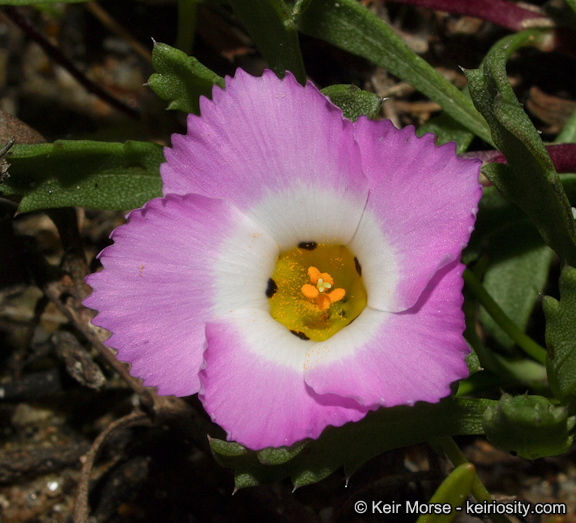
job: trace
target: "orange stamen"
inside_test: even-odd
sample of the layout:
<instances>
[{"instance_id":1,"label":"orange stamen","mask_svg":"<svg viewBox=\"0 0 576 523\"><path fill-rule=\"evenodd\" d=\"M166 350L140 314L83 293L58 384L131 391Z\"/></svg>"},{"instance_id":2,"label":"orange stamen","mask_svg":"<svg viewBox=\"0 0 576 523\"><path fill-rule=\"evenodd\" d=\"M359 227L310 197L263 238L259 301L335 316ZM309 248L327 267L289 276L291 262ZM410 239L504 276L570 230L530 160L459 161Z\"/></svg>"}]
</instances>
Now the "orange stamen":
<instances>
[{"instance_id":1,"label":"orange stamen","mask_svg":"<svg viewBox=\"0 0 576 523\"><path fill-rule=\"evenodd\" d=\"M334 284L334 281L331 275L327 273L321 273L316 267L310 266L308 269L308 273L310 280L313 284L317 284L321 279L323 283L329 284L330 286Z\"/></svg>"},{"instance_id":2,"label":"orange stamen","mask_svg":"<svg viewBox=\"0 0 576 523\"><path fill-rule=\"evenodd\" d=\"M316 284L321 275L320 271L315 267L311 266L308 269L308 275L310 279L310 281L314 284Z\"/></svg>"},{"instance_id":3,"label":"orange stamen","mask_svg":"<svg viewBox=\"0 0 576 523\"><path fill-rule=\"evenodd\" d=\"M316 298L319 294L319 290L314 286L309 284L306 284L302 286L301 291L306 298L312 299Z\"/></svg>"},{"instance_id":4,"label":"orange stamen","mask_svg":"<svg viewBox=\"0 0 576 523\"><path fill-rule=\"evenodd\" d=\"M325 311L329 309L332 304L343 299L345 295L345 289L338 288L330 293L325 293L319 294L316 299L316 303L320 310Z\"/></svg>"},{"instance_id":5,"label":"orange stamen","mask_svg":"<svg viewBox=\"0 0 576 523\"><path fill-rule=\"evenodd\" d=\"M340 288L338 288L334 290L326 295L330 298L332 304L343 299L346 293L345 289Z\"/></svg>"},{"instance_id":6,"label":"orange stamen","mask_svg":"<svg viewBox=\"0 0 576 523\"><path fill-rule=\"evenodd\" d=\"M306 284L301 287L302 294L307 298L316 300L316 305L323 311L329 310L331 304L343 299L346 293L344 289L340 288L334 289L329 293L323 292L326 290L331 288L335 281L329 273L321 273L316 267L310 266L308 269L308 275L312 284Z\"/></svg>"},{"instance_id":7,"label":"orange stamen","mask_svg":"<svg viewBox=\"0 0 576 523\"><path fill-rule=\"evenodd\" d=\"M316 302L317 306L323 311L327 311L330 307L332 303L329 296L326 294L321 294L317 297Z\"/></svg>"}]
</instances>

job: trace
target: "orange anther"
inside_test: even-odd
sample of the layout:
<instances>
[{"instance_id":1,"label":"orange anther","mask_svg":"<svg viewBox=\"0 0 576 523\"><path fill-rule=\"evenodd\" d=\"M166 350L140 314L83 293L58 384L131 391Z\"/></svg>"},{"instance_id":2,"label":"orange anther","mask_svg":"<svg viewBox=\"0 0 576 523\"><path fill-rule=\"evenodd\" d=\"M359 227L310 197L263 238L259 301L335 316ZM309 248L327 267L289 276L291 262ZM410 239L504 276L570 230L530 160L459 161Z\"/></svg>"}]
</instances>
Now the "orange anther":
<instances>
[{"instance_id":1,"label":"orange anther","mask_svg":"<svg viewBox=\"0 0 576 523\"><path fill-rule=\"evenodd\" d=\"M315 267L311 266L308 269L308 275L310 279L310 281L314 284L316 284L321 275L320 271Z\"/></svg>"},{"instance_id":2,"label":"orange anther","mask_svg":"<svg viewBox=\"0 0 576 523\"><path fill-rule=\"evenodd\" d=\"M308 273L310 280L313 284L317 284L319 279L322 279L323 282L333 285L334 281L332 277L329 273L321 273L316 267L310 266L308 269Z\"/></svg>"},{"instance_id":3,"label":"orange anther","mask_svg":"<svg viewBox=\"0 0 576 523\"><path fill-rule=\"evenodd\" d=\"M332 304L343 299L346 293L344 289L340 288L336 288L338 289L335 289L331 292L326 294L329 298Z\"/></svg>"},{"instance_id":4,"label":"orange anther","mask_svg":"<svg viewBox=\"0 0 576 523\"><path fill-rule=\"evenodd\" d=\"M314 299L315 298L319 295L319 291L315 286L308 284L306 284L302 286L301 291L306 298Z\"/></svg>"},{"instance_id":5,"label":"orange anther","mask_svg":"<svg viewBox=\"0 0 576 523\"><path fill-rule=\"evenodd\" d=\"M320 310L325 311L329 309L332 303L330 297L326 294L321 294L316 298L316 303Z\"/></svg>"},{"instance_id":6,"label":"orange anther","mask_svg":"<svg viewBox=\"0 0 576 523\"><path fill-rule=\"evenodd\" d=\"M330 274L326 273L321 273L316 267L310 266L308 269L308 275L312 284L306 284L301 287L302 294L307 298L316 300L316 305L323 311L329 310L331 304L343 299L345 295L345 290L340 288L335 289L329 293L323 291L330 289L334 282L334 280Z\"/></svg>"}]
</instances>

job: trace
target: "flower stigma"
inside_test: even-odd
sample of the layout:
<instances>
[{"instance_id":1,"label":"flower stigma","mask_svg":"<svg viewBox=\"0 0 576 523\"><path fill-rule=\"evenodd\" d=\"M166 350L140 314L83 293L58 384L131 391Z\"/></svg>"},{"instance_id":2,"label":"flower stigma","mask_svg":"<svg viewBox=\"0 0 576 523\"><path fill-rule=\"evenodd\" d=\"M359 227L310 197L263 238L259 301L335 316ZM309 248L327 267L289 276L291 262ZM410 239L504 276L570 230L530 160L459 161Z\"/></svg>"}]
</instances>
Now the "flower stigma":
<instances>
[{"instance_id":1,"label":"flower stigma","mask_svg":"<svg viewBox=\"0 0 576 523\"><path fill-rule=\"evenodd\" d=\"M312 242L301 242L297 248L280 253L275 270L268 283L266 294L269 299L271 316L297 336L306 340L323 341L329 338L356 319L367 305L367 295L361 276L361 265L348 248L342 245L325 245Z\"/></svg>"}]
</instances>

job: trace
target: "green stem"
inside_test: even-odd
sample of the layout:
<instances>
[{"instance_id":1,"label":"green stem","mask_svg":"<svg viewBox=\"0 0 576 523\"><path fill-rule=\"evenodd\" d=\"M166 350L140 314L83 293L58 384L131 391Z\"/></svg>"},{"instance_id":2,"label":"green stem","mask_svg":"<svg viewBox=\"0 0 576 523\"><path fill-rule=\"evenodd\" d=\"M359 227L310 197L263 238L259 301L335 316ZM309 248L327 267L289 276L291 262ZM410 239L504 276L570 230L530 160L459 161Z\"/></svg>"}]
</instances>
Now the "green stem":
<instances>
[{"instance_id":1,"label":"green stem","mask_svg":"<svg viewBox=\"0 0 576 523\"><path fill-rule=\"evenodd\" d=\"M512 338L524 352L540 363L546 365L546 350L524 333L507 315L488 293L484 287L471 270L466 269L463 274L464 280L468 288L476 297L481 305L510 338Z\"/></svg>"},{"instance_id":2,"label":"green stem","mask_svg":"<svg viewBox=\"0 0 576 523\"><path fill-rule=\"evenodd\" d=\"M197 24L197 0L178 0L178 24L177 31L176 48L190 55L192 54L196 28Z\"/></svg>"},{"instance_id":3,"label":"green stem","mask_svg":"<svg viewBox=\"0 0 576 523\"><path fill-rule=\"evenodd\" d=\"M299 16L303 14L308 8L312 0L297 0L294 6L293 13L294 16Z\"/></svg>"},{"instance_id":4,"label":"green stem","mask_svg":"<svg viewBox=\"0 0 576 523\"><path fill-rule=\"evenodd\" d=\"M576 110L575 110L565 124L560 132L555 139L555 143L576 143Z\"/></svg>"},{"instance_id":5,"label":"green stem","mask_svg":"<svg viewBox=\"0 0 576 523\"><path fill-rule=\"evenodd\" d=\"M445 455L453 464L456 467L463 464L469 463L468 461L452 437L448 436L433 439L430 443L438 454L442 456ZM477 473L471 489L471 492L477 502L485 502L490 503L494 501L491 495L481 481ZM507 517L502 515L492 514L491 518L494 523L511 523Z\"/></svg>"}]
</instances>

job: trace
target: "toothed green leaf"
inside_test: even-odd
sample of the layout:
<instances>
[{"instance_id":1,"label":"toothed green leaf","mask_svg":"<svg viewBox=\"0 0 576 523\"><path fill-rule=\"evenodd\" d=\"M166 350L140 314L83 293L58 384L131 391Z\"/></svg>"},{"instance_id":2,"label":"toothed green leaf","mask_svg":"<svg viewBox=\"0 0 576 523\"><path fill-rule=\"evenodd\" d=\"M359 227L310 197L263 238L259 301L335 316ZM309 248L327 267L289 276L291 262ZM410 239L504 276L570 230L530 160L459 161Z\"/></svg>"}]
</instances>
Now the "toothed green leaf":
<instances>
[{"instance_id":1,"label":"toothed green leaf","mask_svg":"<svg viewBox=\"0 0 576 523\"><path fill-rule=\"evenodd\" d=\"M572 267L565 267L560 278L560 302L549 296L544 297L543 306L546 319L546 329L545 333L548 350L547 367L549 383L554 395L563 402L570 404L572 408L576 407L576 269Z\"/></svg>"},{"instance_id":2,"label":"toothed green leaf","mask_svg":"<svg viewBox=\"0 0 576 523\"><path fill-rule=\"evenodd\" d=\"M151 89L161 98L170 102L168 109L179 110L189 113L200 114L199 99L201 95L211 98L214 85L224 88L224 79L203 65L195 58L187 55L179 50L162 43L156 43L153 50L152 63L156 71L149 79L148 83Z\"/></svg>"},{"instance_id":3,"label":"toothed green leaf","mask_svg":"<svg viewBox=\"0 0 576 523\"><path fill-rule=\"evenodd\" d=\"M344 117L354 122L359 117L364 115L374 120L379 114L382 104L382 99L375 94L361 89L353 85L333 85L320 90L324 95L328 96L333 103L342 109Z\"/></svg>"},{"instance_id":4,"label":"toothed green leaf","mask_svg":"<svg viewBox=\"0 0 576 523\"><path fill-rule=\"evenodd\" d=\"M485 122L473 105L469 98L448 81L430 65L411 50L406 45L385 22L356 0L315 0L307 5L306 12L294 18L299 30L306 34L330 43L349 52L365 58L382 67L394 75L409 83L437 103L452 117L466 128L487 141L491 141L489 130Z\"/></svg>"},{"instance_id":5,"label":"toothed green leaf","mask_svg":"<svg viewBox=\"0 0 576 523\"><path fill-rule=\"evenodd\" d=\"M556 251L562 259L576 264L576 229L570 205L559 178L537 131L514 94L506 73L506 60L514 50L544 38L547 34L540 31L526 31L501 41L490 51L479 69L466 72L472 98L475 105L489 124L493 141L506 157L508 164L490 164L482 170L500 192L521 208L533 221L546 243Z\"/></svg>"},{"instance_id":6,"label":"toothed green leaf","mask_svg":"<svg viewBox=\"0 0 576 523\"><path fill-rule=\"evenodd\" d=\"M223 466L235 468L236 489L277 481L286 477L291 477L293 485L297 488L320 481L342 467L346 475L350 475L369 459L388 450L425 441L432 438L448 435L478 434L482 432L481 423L483 413L493 402L489 400L453 399L448 398L437 404L419 403L413 407L395 407L372 412L359 422L347 424L340 428L328 427L317 440L305 440L288 448L266 449L256 452L246 449L244 453L238 450L238 444L211 440L211 447L218 462Z\"/></svg>"},{"instance_id":7,"label":"toothed green leaf","mask_svg":"<svg viewBox=\"0 0 576 523\"><path fill-rule=\"evenodd\" d=\"M19 213L43 209L73 206L112 210L122 210L133 209L162 194L162 185L158 167L164 160L161 146L151 143L130 141L123 144L86 141L57 141L51 144L19 145L13 147L10 159L10 177L0 185L0 194L7 196L20 196Z\"/></svg>"},{"instance_id":8,"label":"toothed green leaf","mask_svg":"<svg viewBox=\"0 0 576 523\"><path fill-rule=\"evenodd\" d=\"M501 449L513 452L525 458L530 459L560 454L567 451L571 446L573 438L572 431L575 425L574 417L568 415L568 410L564 407L554 405L546 398L539 396L512 396L505 393L499 402L486 410L484 417L483 426L487 437L490 442Z\"/></svg>"}]
</instances>

